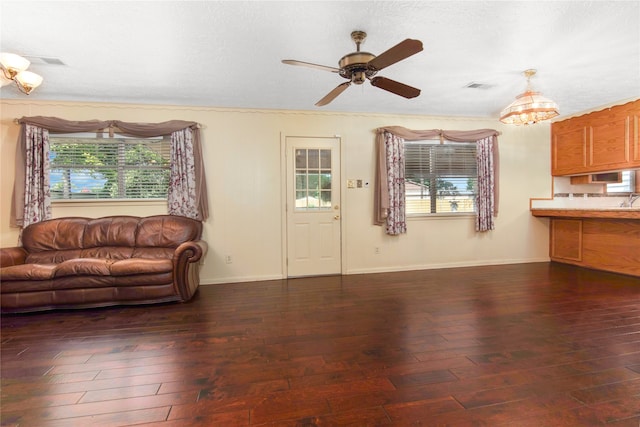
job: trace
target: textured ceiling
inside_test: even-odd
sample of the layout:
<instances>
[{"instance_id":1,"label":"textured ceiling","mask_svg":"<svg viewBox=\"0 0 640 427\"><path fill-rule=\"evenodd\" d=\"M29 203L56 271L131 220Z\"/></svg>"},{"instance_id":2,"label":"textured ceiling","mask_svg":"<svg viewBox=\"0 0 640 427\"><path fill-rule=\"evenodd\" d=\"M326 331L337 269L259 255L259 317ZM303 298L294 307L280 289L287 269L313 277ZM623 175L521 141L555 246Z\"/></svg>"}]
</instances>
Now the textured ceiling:
<instances>
[{"instance_id":1,"label":"textured ceiling","mask_svg":"<svg viewBox=\"0 0 640 427\"><path fill-rule=\"evenodd\" d=\"M0 51L24 54L34 60L30 69L44 76L44 84L29 96L35 100L64 100L223 107L494 117L527 86L522 71L535 67L539 72L532 80L532 87L557 102L563 116L640 96L640 1L618 1L264 1L14 1L0 0ZM357 29L369 33L362 50L378 55L406 38L420 39L425 50L378 73L423 90L419 98L405 99L370 85L352 86L329 105L317 108L313 104L345 79L327 71L281 64L281 59L294 59L335 67L342 56L356 50L349 33ZM13 86L4 86L0 94L4 99L25 97ZM58 58L64 65L48 64L37 57ZM483 89L466 88L471 83L482 83Z\"/></svg>"}]
</instances>

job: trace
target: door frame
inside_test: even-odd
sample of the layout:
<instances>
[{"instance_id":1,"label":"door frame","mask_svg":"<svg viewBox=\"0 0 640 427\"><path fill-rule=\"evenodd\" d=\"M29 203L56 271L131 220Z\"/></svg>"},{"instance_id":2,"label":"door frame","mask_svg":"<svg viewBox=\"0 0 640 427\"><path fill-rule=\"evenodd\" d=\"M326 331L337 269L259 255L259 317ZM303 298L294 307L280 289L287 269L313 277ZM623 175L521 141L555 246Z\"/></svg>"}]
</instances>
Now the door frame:
<instances>
[{"instance_id":1,"label":"door frame","mask_svg":"<svg viewBox=\"0 0 640 427\"><path fill-rule=\"evenodd\" d=\"M344 231L344 224L346 208L344 193L346 189L346 181L344 177L345 164L344 160L344 138L340 135L336 134L332 135L301 135L297 133L289 133L280 132L280 158L281 180L281 240L281 275L283 279L288 279L288 268L287 264L288 252L288 244L287 235L288 231L287 218L287 171L286 146L287 138L326 139L338 139L338 150L340 158L340 181L339 183L340 193L340 274L343 275L345 271L346 256L346 239Z\"/></svg>"}]
</instances>

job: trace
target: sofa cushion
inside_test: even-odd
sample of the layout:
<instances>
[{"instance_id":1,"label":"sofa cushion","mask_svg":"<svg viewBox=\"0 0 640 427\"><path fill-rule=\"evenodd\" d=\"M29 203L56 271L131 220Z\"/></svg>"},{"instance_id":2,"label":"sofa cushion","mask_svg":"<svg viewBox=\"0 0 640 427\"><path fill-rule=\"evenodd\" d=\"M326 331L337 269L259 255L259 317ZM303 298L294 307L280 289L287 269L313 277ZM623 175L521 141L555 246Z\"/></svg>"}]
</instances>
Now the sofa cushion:
<instances>
[{"instance_id":1,"label":"sofa cushion","mask_svg":"<svg viewBox=\"0 0 640 427\"><path fill-rule=\"evenodd\" d=\"M67 260L79 258L81 253L81 249L72 249L70 250L54 250L38 252L29 253L25 259L25 263L32 264L38 264L59 263Z\"/></svg>"},{"instance_id":2,"label":"sofa cushion","mask_svg":"<svg viewBox=\"0 0 640 427\"><path fill-rule=\"evenodd\" d=\"M103 247L95 247L83 249L81 251L79 257L84 258L102 258L118 260L122 259L131 258L135 249L131 247L123 247L105 246Z\"/></svg>"},{"instance_id":3,"label":"sofa cushion","mask_svg":"<svg viewBox=\"0 0 640 427\"><path fill-rule=\"evenodd\" d=\"M58 266L57 264L23 264L6 267L0 269L0 282L3 282L17 280L45 280L52 279ZM3 285L3 292L4 290L4 283Z\"/></svg>"},{"instance_id":4,"label":"sofa cushion","mask_svg":"<svg viewBox=\"0 0 640 427\"><path fill-rule=\"evenodd\" d=\"M202 224L194 221L188 218L177 216L153 216L140 219L135 244L136 247L160 247L175 248L184 242L199 239L202 231Z\"/></svg>"},{"instance_id":5,"label":"sofa cushion","mask_svg":"<svg viewBox=\"0 0 640 427\"><path fill-rule=\"evenodd\" d=\"M132 253L131 258L136 258L159 259L172 259L176 249L171 248L151 247L145 247L143 248L135 248Z\"/></svg>"},{"instance_id":6,"label":"sofa cushion","mask_svg":"<svg viewBox=\"0 0 640 427\"><path fill-rule=\"evenodd\" d=\"M79 258L65 261L57 265L55 270L54 277L75 276L87 275L92 276L108 276L111 274L110 270L110 266L114 261L109 259L91 258Z\"/></svg>"},{"instance_id":7,"label":"sofa cushion","mask_svg":"<svg viewBox=\"0 0 640 427\"><path fill-rule=\"evenodd\" d=\"M165 273L172 272L173 268L173 262L169 259L154 259L133 258L129 259L121 260L113 262L110 266L111 275L116 276Z\"/></svg>"},{"instance_id":8,"label":"sofa cushion","mask_svg":"<svg viewBox=\"0 0 640 427\"><path fill-rule=\"evenodd\" d=\"M82 243L82 248L104 247L108 246L131 247L135 246L135 236L140 218L131 216L116 216L114 217L107 217L88 220L84 232Z\"/></svg>"},{"instance_id":9,"label":"sofa cushion","mask_svg":"<svg viewBox=\"0 0 640 427\"><path fill-rule=\"evenodd\" d=\"M54 219L35 223L25 227L22 233L22 245L28 253L45 251L75 249L82 248L82 240L87 220L86 218L75 218Z\"/></svg>"}]
</instances>

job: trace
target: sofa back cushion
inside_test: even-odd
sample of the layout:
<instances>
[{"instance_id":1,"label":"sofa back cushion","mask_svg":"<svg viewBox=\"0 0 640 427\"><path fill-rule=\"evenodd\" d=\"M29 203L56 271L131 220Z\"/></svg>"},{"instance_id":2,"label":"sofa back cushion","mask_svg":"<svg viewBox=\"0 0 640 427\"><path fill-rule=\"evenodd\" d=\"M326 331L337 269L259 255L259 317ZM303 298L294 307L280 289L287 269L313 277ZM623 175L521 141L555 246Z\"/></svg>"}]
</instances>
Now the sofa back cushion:
<instances>
[{"instance_id":1,"label":"sofa back cushion","mask_svg":"<svg viewBox=\"0 0 640 427\"><path fill-rule=\"evenodd\" d=\"M185 217L166 215L160 215L140 218L137 235L135 241L135 246L139 248L149 247L156 248L175 248L185 241L200 240L202 229L202 222Z\"/></svg>"},{"instance_id":2,"label":"sofa back cushion","mask_svg":"<svg viewBox=\"0 0 640 427\"><path fill-rule=\"evenodd\" d=\"M132 216L113 216L87 220L84 232L82 244L82 248L92 248L114 246L133 247L135 244L135 237L140 218Z\"/></svg>"},{"instance_id":3,"label":"sofa back cushion","mask_svg":"<svg viewBox=\"0 0 640 427\"><path fill-rule=\"evenodd\" d=\"M53 219L32 224L23 229L22 244L28 253L26 263L56 263L75 258L96 258L125 259L133 257L162 258L171 258L174 249L184 242L201 238L202 222L184 217L168 215L157 215L146 217L124 216L113 216L93 219L89 218L71 217Z\"/></svg>"},{"instance_id":4,"label":"sofa back cushion","mask_svg":"<svg viewBox=\"0 0 640 427\"><path fill-rule=\"evenodd\" d=\"M87 222L87 218L72 218L54 219L35 223L25 227L22 233L22 246L30 253L37 252L81 249L84 232Z\"/></svg>"}]
</instances>

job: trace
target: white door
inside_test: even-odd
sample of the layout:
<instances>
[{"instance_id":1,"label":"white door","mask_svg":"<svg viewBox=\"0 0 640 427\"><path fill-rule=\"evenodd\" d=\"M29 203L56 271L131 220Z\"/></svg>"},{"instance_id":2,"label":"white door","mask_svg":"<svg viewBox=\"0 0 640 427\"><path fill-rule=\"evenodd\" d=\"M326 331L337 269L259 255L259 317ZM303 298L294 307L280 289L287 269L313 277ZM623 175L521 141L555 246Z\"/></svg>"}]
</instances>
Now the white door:
<instances>
[{"instance_id":1,"label":"white door","mask_svg":"<svg viewBox=\"0 0 640 427\"><path fill-rule=\"evenodd\" d=\"M340 200L340 138L319 138L287 137L286 142L287 206L287 277L341 274L341 223Z\"/></svg>"}]
</instances>

